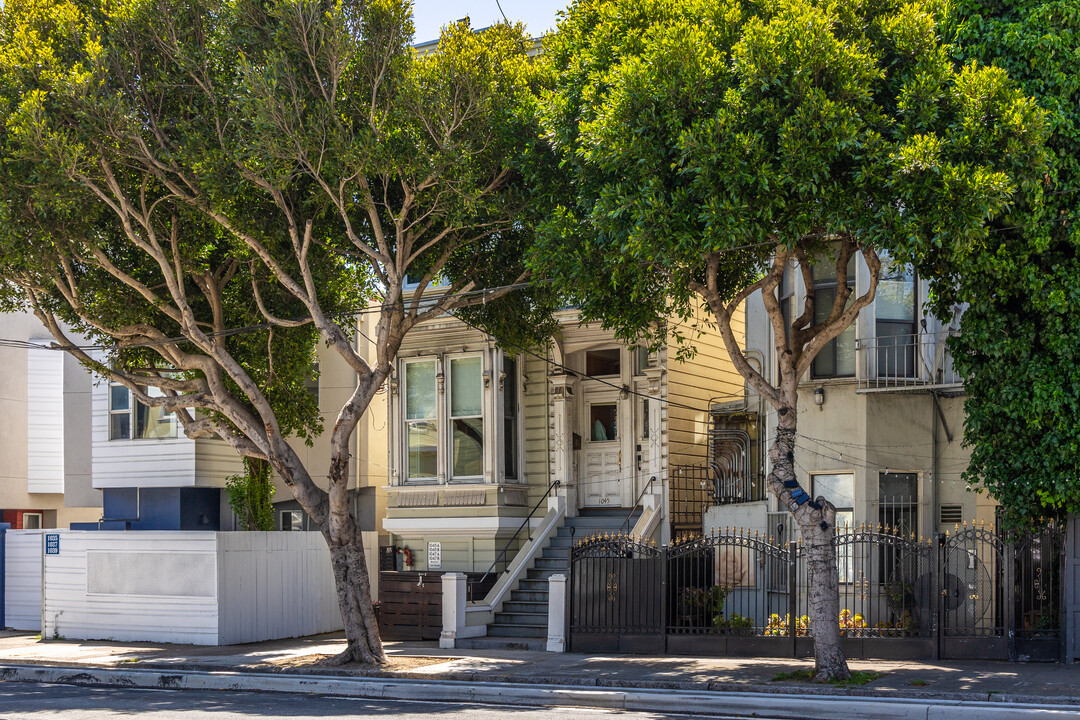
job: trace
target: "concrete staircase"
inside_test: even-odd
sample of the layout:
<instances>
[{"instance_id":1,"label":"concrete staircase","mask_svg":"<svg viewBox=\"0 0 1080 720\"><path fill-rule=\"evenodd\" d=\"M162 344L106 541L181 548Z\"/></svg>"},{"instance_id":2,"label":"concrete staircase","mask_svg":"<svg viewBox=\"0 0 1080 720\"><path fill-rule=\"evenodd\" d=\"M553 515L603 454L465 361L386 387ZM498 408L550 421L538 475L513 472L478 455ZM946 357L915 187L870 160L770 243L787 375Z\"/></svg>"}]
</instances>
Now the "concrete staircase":
<instances>
[{"instance_id":1,"label":"concrete staircase","mask_svg":"<svg viewBox=\"0 0 1080 720\"><path fill-rule=\"evenodd\" d=\"M519 582L517 588L511 591L509 600L505 601L500 612L495 613L495 621L488 626L486 637L458 640L458 647L471 648L545 650L548 633L548 577L557 574L568 574L570 549L573 543L593 533L602 532L630 531L642 512L636 508L629 523L625 524L628 508L583 509L579 516L567 519L536 560L535 564Z\"/></svg>"}]
</instances>

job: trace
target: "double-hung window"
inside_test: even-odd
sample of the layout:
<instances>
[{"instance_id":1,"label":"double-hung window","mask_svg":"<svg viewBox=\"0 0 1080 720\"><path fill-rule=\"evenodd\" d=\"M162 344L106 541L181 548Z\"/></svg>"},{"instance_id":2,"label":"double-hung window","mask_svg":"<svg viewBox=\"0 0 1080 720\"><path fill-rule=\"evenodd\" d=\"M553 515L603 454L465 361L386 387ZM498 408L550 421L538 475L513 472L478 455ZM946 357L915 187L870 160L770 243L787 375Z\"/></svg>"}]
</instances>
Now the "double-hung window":
<instances>
[{"instance_id":1,"label":"double-hung window","mask_svg":"<svg viewBox=\"0 0 1080 720\"><path fill-rule=\"evenodd\" d=\"M828 378L851 377L855 375L856 360L855 355L855 325L854 323L821 349L812 364L811 373L813 378ZM812 270L814 282L814 324L826 322L831 312L837 295L838 282L836 275L835 264L827 259L823 259L814 265ZM845 281L847 285L853 291L848 300L849 304L854 294L855 282L855 258L851 257L848 264Z\"/></svg>"},{"instance_id":2,"label":"double-hung window","mask_svg":"<svg viewBox=\"0 0 1080 720\"><path fill-rule=\"evenodd\" d=\"M911 267L894 261L887 257L882 257L882 265L875 303L877 350L877 372L879 377L908 378L916 376L916 315L917 309L915 276Z\"/></svg>"},{"instance_id":3,"label":"double-hung window","mask_svg":"<svg viewBox=\"0 0 1080 720\"><path fill-rule=\"evenodd\" d=\"M404 367L405 401L406 479L411 480L429 481L438 478L438 436L436 359L405 362Z\"/></svg>"},{"instance_id":4,"label":"double-hung window","mask_svg":"<svg viewBox=\"0 0 1080 720\"><path fill-rule=\"evenodd\" d=\"M484 441L482 356L455 357L449 360L451 475L451 480L479 480L484 476Z\"/></svg>"}]
</instances>

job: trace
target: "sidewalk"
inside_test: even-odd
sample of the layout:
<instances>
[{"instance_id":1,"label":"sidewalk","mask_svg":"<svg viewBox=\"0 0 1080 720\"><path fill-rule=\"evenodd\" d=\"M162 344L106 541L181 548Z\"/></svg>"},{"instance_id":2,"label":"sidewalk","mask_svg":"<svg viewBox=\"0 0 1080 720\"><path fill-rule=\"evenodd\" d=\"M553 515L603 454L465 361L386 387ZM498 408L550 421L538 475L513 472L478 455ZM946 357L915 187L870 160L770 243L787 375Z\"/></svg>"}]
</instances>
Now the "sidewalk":
<instances>
[{"instance_id":1,"label":"sidewalk","mask_svg":"<svg viewBox=\"0 0 1080 720\"><path fill-rule=\"evenodd\" d=\"M923 662L867 660L850 660L851 670L881 672L884 676L860 687L819 686L804 682L772 680L779 673L812 669L812 661L788 659L667 657L627 655L592 656L528 651L442 650L433 642L387 642L386 649L396 670L377 670L366 667L321 667L313 664L320 656L337 654L345 645L339 634L235 646L216 647L96 641L40 640L26 633L0 632L0 665L32 664L107 668L189 670L299 674L333 677L368 677L564 686L855 696L941 700L1075 704L1080 714L1080 665L1034 664L976 661Z\"/></svg>"}]
</instances>

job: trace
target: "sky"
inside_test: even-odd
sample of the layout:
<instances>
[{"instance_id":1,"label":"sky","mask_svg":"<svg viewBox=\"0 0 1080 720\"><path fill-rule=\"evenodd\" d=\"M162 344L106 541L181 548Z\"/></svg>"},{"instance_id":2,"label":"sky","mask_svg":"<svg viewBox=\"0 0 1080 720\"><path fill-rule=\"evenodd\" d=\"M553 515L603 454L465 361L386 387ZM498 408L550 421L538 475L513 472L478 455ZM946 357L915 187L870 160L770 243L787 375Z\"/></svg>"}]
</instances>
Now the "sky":
<instances>
[{"instance_id":1,"label":"sky","mask_svg":"<svg viewBox=\"0 0 1080 720\"><path fill-rule=\"evenodd\" d=\"M503 19L496 0L414 0L415 43L437 39L441 26L468 16L474 29L485 27ZM528 34L538 36L555 27L556 12L565 8L570 0L499 0L506 18L514 22L526 23Z\"/></svg>"}]
</instances>

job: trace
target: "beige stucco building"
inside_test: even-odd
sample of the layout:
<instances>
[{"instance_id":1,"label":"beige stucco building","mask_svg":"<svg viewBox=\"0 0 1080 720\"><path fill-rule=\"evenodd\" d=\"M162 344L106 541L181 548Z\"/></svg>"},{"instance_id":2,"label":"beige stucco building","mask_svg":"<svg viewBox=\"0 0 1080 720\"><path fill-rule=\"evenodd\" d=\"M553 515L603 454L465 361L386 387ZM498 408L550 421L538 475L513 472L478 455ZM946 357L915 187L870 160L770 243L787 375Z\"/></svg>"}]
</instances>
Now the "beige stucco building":
<instances>
[{"instance_id":1,"label":"beige stucco building","mask_svg":"<svg viewBox=\"0 0 1080 720\"><path fill-rule=\"evenodd\" d=\"M46 346L52 340L41 323L30 313L7 313L0 315L0 337L14 341L0 347L0 433L2 465L0 469L0 522L10 523L12 528L67 528L70 524L97 520L101 514L101 493L91 486L91 430L90 423L92 382L90 374L66 353L44 349L28 349L23 342Z\"/></svg>"},{"instance_id":2,"label":"beige stucco building","mask_svg":"<svg viewBox=\"0 0 1080 720\"><path fill-rule=\"evenodd\" d=\"M959 375L954 371L946 343L958 322L942 322L926 312L928 286L908 269L891 266L886 260L875 301L861 312L854 325L823 349L800 386L795 462L798 480L811 496L824 495L840 509L839 523L885 525L926 537L964 522L993 521L995 502L985 494L971 492L961 477L971 453L963 447L964 393ZM793 540L787 512L778 508L775 499L763 495L756 503L715 506L708 512L706 527L746 527ZM777 365L771 327L759 292L748 300L746 348L771 383L777 380ZM745 403L765 419L760 431L764 439L757 451L764 472L768 470L767 451L775 426L775 415L764 401L748 389ZM776 294L797 315L803 307L805 289L798 269L790 266ZM847 280L858 294L864 293L870 274L861 257L853 260ZM837 279L824 273L815 282L821 312L828 312Z\"/></svg>"}]
</instances>

